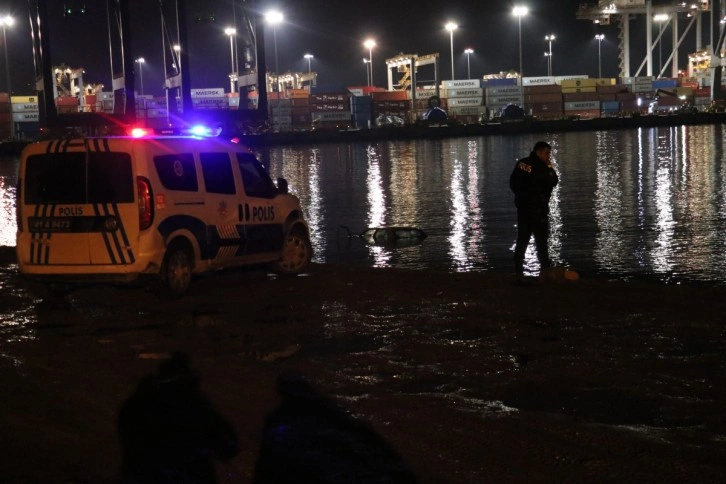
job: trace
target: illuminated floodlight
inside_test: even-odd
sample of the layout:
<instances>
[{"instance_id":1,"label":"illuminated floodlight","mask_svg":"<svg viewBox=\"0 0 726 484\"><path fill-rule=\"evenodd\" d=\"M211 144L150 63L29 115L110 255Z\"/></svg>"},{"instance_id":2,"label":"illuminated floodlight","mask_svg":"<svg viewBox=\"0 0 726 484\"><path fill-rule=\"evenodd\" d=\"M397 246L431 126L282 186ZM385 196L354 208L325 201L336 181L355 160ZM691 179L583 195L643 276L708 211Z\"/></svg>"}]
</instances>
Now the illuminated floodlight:
<instances>
[{"instance_id":1,"label":"illuminated floodlight","mask_svg":"<svg viewBox=\"0 0 726 484\"><path fill-rule=\"evenodd\" d=\"M132 128L130 132L130 135L135 138L140 138L145 137L148 133L148 132L145 128L135 127L137 128Z\"/></svg>"}]
</instances>

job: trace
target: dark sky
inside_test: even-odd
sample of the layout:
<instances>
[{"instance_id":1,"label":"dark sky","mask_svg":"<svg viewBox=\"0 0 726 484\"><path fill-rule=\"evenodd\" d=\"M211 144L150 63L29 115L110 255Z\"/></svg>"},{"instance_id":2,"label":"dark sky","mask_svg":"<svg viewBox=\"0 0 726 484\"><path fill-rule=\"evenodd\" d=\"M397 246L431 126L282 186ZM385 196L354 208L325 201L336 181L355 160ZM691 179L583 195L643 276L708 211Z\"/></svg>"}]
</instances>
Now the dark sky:
<instances>
[{"instance_id":1,"label":"dark sky","mask_svg":"<svg viewBox=\"0 0 726 484\"><path fill-rule=\"evenodd\" d=\"M285 22L276 28L279 71L307 71L306 53L313 53L312 69L319 73L318 84L332 89L366 84L366 68L362 60L369 52L361 43L370 36L379 44L373 50L373 68L375 84L386 87L387 83L385 60L398 54L441 54L441 78L450 78L450 34L443 27L448 20L458 23L460 27L453 33L456 79L467 78L467 60L463 50L469 46L475 51L470 58L472 77L517 68L519 63L518 23L511 10L515 4L527 5L531 13L522 19L524 76L541 76L547 73L545 34L558 36L553 45L553 70L555 75L580 74L597 75L598 55L595 33L605 33L606 39L602 44L603 77L617 77L617 30L615 26L599 27L588 21L576 19L577 6L585 0L525 0L521 2L482 0L411 1L395 0L367 0L360 2L345 0L259 0L245 2L262 12L274 7L284 12ZM85 82L102 82L110 89L110 70L105 0L80 0L90 11L85 17L62 17L62 7L71 0L47 0L52 19L49 23L53 64L85 68ZM215 14L216 22L189 22L192 88L229 87L230 56L229 41L223 30L232 23L232 0L187 0L190 21L197 15ZM135 57L142 56L148 61L143 68L145 93L162 95L161 24L157 1L129 0L132 7L132 47ZM14 95L33 95L33 70L27 0L10 0L0 14L11 13L16 19L16 25L6 30ZM265 29L269 70L274 70L272 28ZM632 44L639 46L638 63L644 57L645 41L637 37ZM695 41L689 41L681 49L682 59L695 48ZM0 91L6 91L4 76L0 76Z\"/></svg>"}]
</instances>

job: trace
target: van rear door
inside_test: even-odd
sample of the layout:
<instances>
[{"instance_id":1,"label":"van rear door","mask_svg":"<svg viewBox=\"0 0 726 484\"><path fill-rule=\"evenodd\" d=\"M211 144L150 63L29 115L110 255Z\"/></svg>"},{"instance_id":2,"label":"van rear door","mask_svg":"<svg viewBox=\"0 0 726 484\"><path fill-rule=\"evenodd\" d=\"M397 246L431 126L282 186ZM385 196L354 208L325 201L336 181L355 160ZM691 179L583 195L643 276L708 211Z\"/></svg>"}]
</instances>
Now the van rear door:
<instances>
[{"instance_id":1,"label":"van rear door","mask_svg":"<svg viewBox=\"0 0 726 484\"><path fill-rule=\"evenodd\" d=\"M32 265L59 265L126 264L133 262L134 257L128 240L135 235L127 231L127 227L135 225L130 220L138 220L138 209L135 204L133 180L130 155L123 153L110 153L88 152L84 142L64 143L61 148L52 149L55 143L50 144L48 152L28 155L25 165L22 194L23 198L23 215L26 219L29 242L29 253L19 255Z\"/></svg>"}]
</instances>

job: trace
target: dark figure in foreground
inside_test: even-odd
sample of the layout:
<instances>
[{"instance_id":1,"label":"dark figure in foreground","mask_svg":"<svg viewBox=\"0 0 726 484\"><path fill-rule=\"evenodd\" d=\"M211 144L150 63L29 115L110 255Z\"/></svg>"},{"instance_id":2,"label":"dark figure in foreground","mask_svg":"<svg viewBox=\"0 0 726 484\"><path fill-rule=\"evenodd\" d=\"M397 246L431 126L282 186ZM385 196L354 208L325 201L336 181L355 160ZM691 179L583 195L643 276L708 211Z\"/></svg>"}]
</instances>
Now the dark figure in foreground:
<instances>
[{"instance_id":1,"label":"dark figure in foreground","mask_svg":"<svg viewBox=\"0 0 726 484\"><path fill-rule=\"evenodd\" d=\"M278 381L278 388L282 401L281 405L267 417L253 483L259 484L304 483L327 484L352 483L377 483L414 484L418 481L392 447L364 421L352 415L350 411L322 395L304 377L297 375L281 375Z\"/></svg>"},{"instance_id":2,"label":"dark figure in foreground","mask_svg":"<svg viewBox=\"0 0 726 484\"><path fill-rule=\"evenodd\" d=\"M548 251L549 221L549 203L552 191L558 183L558 176L550 161L551 146L543 141L538 141L528 157L518 160L510 177L510 187L515 195L515 204L517 208L517 220L518 232L514 255L515 271L518 278L522 278L524 274L524 257L532 234L534 234L537 256L542 269L549 268L551 264Z\"/></svg>"},{"instance_id":3,"label":"dark figure in foreground","mask_svg":"<svg viewBox=\"0 0 726 484\"><path fill-rule=\"evenodd\" d=\"M132 483L179 484L183 483L210 484L217 482L213 460L217 458L223 460L230 460L237 453L237 437L231 425L212 408L211 404L201 392L198 377L189 367L188 356L177 354L161 365L156 375L148 376L141 380L136 391L125 403L121 409L118 421L118 430L124 450L123 466L120 483Z\"/></svg>"}]
</instances>

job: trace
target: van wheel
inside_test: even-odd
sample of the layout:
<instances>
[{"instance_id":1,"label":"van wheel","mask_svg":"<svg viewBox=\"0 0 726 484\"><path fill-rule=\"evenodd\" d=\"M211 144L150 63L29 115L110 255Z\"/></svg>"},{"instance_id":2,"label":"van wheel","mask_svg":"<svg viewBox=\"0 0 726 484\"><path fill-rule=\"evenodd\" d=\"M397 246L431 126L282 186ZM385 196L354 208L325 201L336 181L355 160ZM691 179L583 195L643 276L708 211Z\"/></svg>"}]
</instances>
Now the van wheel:
<instances>
[{"instance_id":1,"label":"van wheel","mask_svg":"<svg viewBox=\"0 0 726 484\"><path fill-rule=\"evenodd\" d=\"M281 258L274 266L274 271L280 274L288 274L292 275L301 273L306 269L310 263L312 256L312 246L309 238L303 229L293 229L287 235L283 243Z\"/></svg>"},{"instance_id":2,"label":"van wheel","mask_svg":"<svg viewBox=\"0 0 726 484\"><path fill-rule=\"evenodd\" d=\"M192 258L189 251L180 245L176 244L171 246L167 251L163 261L160 273L160 281L163 294L172 297L177 297L183 295L188 289L191 283L193 269Z\"/></svg>"}]
</instances>

